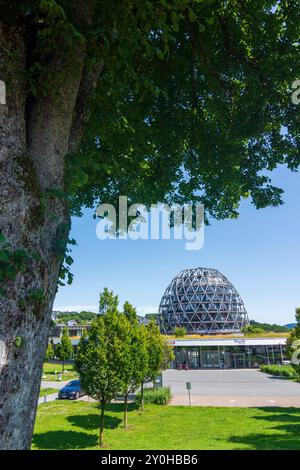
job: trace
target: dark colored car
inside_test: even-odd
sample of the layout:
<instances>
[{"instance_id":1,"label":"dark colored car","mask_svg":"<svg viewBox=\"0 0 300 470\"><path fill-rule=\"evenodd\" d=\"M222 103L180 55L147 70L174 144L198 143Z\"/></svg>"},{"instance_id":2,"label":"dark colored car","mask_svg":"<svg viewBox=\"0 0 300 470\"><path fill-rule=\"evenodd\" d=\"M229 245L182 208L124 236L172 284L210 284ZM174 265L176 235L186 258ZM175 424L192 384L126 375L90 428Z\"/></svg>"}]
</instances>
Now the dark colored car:
<instances>
[{"instance_id":1,"label":"dark colored car","mask_svg":"<svg viewBox=\"0 0 300 470\"><path fill-rule=\"evenodd\" d=\"M74 400L77 399L82 396L86 394L85 393L82 389L80 384L80 380L72 380L59 391L58 396L59 399L70 399Z\"/></svg>"}]
</instances>

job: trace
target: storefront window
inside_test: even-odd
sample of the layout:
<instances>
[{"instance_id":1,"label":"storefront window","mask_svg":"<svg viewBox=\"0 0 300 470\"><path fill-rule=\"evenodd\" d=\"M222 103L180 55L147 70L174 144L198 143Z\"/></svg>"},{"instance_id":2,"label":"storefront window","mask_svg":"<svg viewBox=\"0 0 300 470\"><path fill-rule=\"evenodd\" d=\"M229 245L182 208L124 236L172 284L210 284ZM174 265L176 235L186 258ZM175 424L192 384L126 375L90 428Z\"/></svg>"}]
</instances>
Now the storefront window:
<instances>
[{"instance_id":1,"label":"storefront window","mask_svg":"<svg viewBox=\"0 0 300 470\"><path fill-rule=\"evenodd\" d=\"M257 368L261 364L281 364L285 358L285 350L283 346L279 345L260 345L256 346L239 345L235 346L210 346L188 347L175 347L175 367L178 368L185 366L191 369L205 368L209 369L252 368Z\"/></svg>"}]
</instances>

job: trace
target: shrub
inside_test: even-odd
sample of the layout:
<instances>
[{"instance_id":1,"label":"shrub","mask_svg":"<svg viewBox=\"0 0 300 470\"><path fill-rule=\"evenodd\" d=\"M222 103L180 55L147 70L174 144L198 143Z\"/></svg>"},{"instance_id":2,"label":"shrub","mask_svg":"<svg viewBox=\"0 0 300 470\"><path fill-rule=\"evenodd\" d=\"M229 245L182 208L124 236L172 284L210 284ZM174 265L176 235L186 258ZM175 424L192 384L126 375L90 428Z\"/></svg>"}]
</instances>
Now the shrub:
<instances>
[{"instance_id":1,"label":"shrub","mask_svg":"<svg viewBox=\"0 0 300 470\"><path fill-rule=\"evenodd\" d=\"M260 334L264 333L264 330L261 328L251 325L247 325L242 328L242 333L247 334Z\"/></svg>"},{"instance_id":2,"label":"shrub","mask_svg":"<svg viewBox=\"0 0 300 470\"><path fill-rule=\"evenodd\" d=\"M260 368L261 371L272 375L277 376L285 377L291 379L297 378L297 375L294 369L290 366L267 365L261 365Z\"/></svg>"},{"instance_id":3,"label":"shrub","mask_svg":"<svg viewBox=\"0 0 300 470\"><path fill-rule=\"evenodd\" d=\"M162 388L152 389L154 388L149 389L145 388L147 389L144 389L144 403L147 404L151 404L164 405L168 404L171 398L171 393L169 388ZM140 392L137 392L135 400L138 405L142 404L141 403L141 397Z\"/></svg>"},{"instance_id":4,"label":"shrub","mask_svg":"<svg viewBox=\"0 0 300 470\"><path fill-rule=\"evenodd\" d=\"M187 332L186 328L184 327L175 327L174 331L174 335L177 337L182 337L186 336Z\"/></svg>"}]
</instances>

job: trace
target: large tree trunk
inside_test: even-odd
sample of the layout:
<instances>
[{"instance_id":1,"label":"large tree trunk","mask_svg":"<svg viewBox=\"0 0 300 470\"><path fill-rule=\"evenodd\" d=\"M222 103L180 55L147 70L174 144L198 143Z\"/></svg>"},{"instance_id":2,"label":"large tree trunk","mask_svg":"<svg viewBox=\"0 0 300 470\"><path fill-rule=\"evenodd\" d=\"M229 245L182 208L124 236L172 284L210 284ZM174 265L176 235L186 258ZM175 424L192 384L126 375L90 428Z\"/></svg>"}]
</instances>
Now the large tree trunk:
<instances>
[{"instance_id":1,"label":"large tree trunk","mask_svg":"<svg viewBox=\"0 0 300 470\"><path fill-rule=\"evenodd\" d=\"M5 105L0 105L0 232L8 242L6 254L3 253L3 245L0 245L0 287L3 291L0 297L0 449L26 449L30 448L38 399L43 363L46 351L53 303L63 256L61 244L62 238L67 238L70 226L70 220L65 201L48 193L53 189L62 191L64 187L65 155L70 149L75 150L74 144L71 140L73 125L78 129L83 111L76 115L75 111L81 99L80 92L83 83L83 95L87 90L84 72L85 49L82 45L73 51L76 62L74 75L63 82L59 91L62 100L57 100L51 96L38 98L29 97L24 77L27 63L25 34L21 26L17 27L5 24L0 21L0 43L1 49L0 78L5 81L7 92ZM4 257L7 253L15 271L10 277L3 273L1 250ZM63 66L58 59L48 66L58 68ZM21 258L22 263L16 267L16 257Z\"/></svg>"},{"instance_id":2,"label":"large tree trunk","mask_svg":"<svg viewBox=\"0 0 300 470\"><path fill-rule=\"evenodd\" d=\"M0 167L1 182L0 187L0 198L4 203L1 209L0 229L9 241L11 250L24 250L28 255L24 269L16 273L15 278L5 284L4 297L0 299L0 338L4 346L0 376L0 449L25 449L30 447L42 372L43 360L45 356L53 301L55 295L60 264L60 260L53 251L52 245L57 235L60 221L68 218L61 213L57 221L52 221L44 214L37 194L32 194L32 188L28 188L25 182L20 183L19 178L26 175L29 183L38 184L33 170L26 174L19 162L19 158L10 154L5 162L1 162ZM30 160L22 156L23 162L29 164Z\"/></svg>"}]
</instances>

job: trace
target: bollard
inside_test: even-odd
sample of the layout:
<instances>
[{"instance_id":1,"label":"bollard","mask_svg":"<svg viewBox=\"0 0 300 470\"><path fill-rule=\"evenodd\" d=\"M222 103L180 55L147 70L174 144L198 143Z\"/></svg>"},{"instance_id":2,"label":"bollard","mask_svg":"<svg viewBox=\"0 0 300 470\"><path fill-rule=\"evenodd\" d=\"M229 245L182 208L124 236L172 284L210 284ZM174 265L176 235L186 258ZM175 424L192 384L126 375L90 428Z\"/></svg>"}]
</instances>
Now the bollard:
<instances>
[{"instance_id":1,"label":"bollard","mask_svg":"<svg viewBox=\"0 0 300 470\"><path fill-rule=\"evenodd\" d=\"M191 406L191 382L186 382L186 388L188 391L189 402L189 406Z\"/></svg>"}]
</instances>

